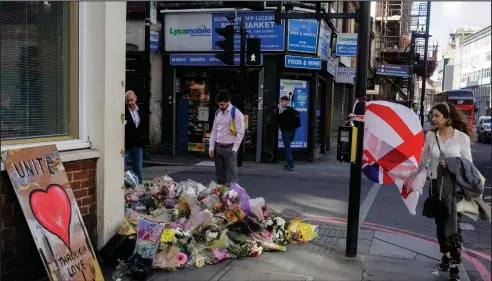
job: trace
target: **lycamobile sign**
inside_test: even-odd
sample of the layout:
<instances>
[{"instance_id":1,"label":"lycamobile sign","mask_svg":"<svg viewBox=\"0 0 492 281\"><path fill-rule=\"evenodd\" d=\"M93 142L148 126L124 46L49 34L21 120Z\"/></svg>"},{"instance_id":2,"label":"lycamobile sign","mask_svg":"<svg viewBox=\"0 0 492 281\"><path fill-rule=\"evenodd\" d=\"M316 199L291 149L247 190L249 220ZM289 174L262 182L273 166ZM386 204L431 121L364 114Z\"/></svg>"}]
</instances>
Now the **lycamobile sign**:
<instances>
[{"instance_id":1,"label":"lycamobile sign","mask_svg":"<svg viewBox=\"0 0 492 281\"><path fill-rule=\"evenodd\" d=\"M202 25L195 28L184 29L180 28L170 28L169 30L169 34L175 36L185 35L194 36L209 36L212 34L212 30L204 25Z\"/></svg>"}]
</instances>

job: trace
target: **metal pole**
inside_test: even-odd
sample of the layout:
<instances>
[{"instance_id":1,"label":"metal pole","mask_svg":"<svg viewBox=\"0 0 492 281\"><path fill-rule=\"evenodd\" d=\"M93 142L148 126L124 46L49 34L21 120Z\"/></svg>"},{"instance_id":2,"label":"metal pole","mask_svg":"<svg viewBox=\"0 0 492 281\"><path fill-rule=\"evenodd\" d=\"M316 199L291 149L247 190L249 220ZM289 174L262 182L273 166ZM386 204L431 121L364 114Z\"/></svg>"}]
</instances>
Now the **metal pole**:
<instances>
[{"instance_id":1,"label":"metal pole","mask_svg":"<svg viewBox=\"0 0 492 281\"><path fill-rule=\"evenodd\" d=\"M146 3L145 33L145 82L145 91L147 91L147 98L143 101L147 103L146 116L141 116L149 120L151 86L151 71L150 48L150 32L151 30L150 11L152 3L148 0ZM144 122L144 124L148 124L143 128L144 133L148 140L150 136L150 127L148 122ZM148 160L149 158L149 146L146 145L144 149L144 158Z\"/></svg>"},{"instance_id":2,"label":"metal pole","mask_svg":"<svg viewBox=\"0 0 492 281\"><path fill-rule=\"evenodd\" d=\"M247 89L246 85L247 77L247 70L245 61L246 53L246 37L247 33L246 30L246 19L244 16L241 18L240 35L240 80L241 104L246 105ZM244 154L244 139L239 148L237 160L238 167L241 167ZM244 113L245 108L240 108Z\"/></svg>"},{"instance_id":3,"label":"metal pole","mask_svg":"<svg viewBox=\"0 0 492 281\"><path fill-rule=\"evenodd\" d=\"M245 61L246 53L246 19L244 16L241 19L240 34L240 71L241 87L241 91L243 95L243 99L245 97L246 89L245 85L247 72Z\"/></svg>"},{"instance_id":4,"label":"metal pole","mask_svg":"<svg viewBox=\"0 0 492 281\"><path fill-rule=\"evenodd\" d=\"M414 63L415 57L415 33L416 32L412 31L411 36L410 48L409 53L409 69L408 86L407 88L408 92L409 104L409 108L412 108L414 100L414 77L413 72L415 61Z\"/></svg>"},{"instance_id":5,"label":"metal pole","mask_svg":"<svg viewBox=\"0 0 492 281\"><path fill-rule=\"evenodd\" d=\"M424 50L424 68L422 80L422 88L420 102L420 118L422 128L424 125L424 117L423 119L424 111L424 103L426 86L427 70L428 51L429 31L430 20L431 6L431 2L429 1L428 0L427 5L426 26Z\"/></svg>"},{"instance_id":6,"label":"metal pole","mask_svg":"<svg viewBox=\"0 0 492 281\"><path fill-rule=\"evenodd\" d=\"M347 236L346 243L346 257L351 258L357 256L357 247L359 227L360 196L361 192L362 160L363 137L364 131L364 122L353 122L358 128L356 162L351 164L350 173L350 184L348 210ZM355 96L360 100L364 100L366 94L367 82L367 75L369 58L370 24L370 2L366 1L359 1L358 39L358 46L356 71L356 89Z\"/></svg>"}]
</instances>

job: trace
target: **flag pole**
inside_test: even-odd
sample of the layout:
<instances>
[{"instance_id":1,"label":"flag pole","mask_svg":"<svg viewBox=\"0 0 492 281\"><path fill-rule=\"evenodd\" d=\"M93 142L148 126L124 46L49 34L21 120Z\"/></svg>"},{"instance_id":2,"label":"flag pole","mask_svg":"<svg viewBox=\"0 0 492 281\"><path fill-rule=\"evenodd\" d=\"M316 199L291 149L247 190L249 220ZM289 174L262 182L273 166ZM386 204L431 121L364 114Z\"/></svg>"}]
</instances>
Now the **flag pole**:
<instances>
[{"instance_id":1,"label":"flag pole","mask_svg":"<svg viewBox=\"0 0 492 281\"><path fill-rule=\"evenodd\" d=\"M346 242L346 257L352 258L357 256L357 250L359 226L360 199L361 193L362 159L363 138L364 130L364 123L355 121L354 125L358 127L356 159L355 163L351 163L350 174L350 183L348 209L347 235ZM356 74L356 98L362 101L360 104L364 104L367 86L367 76L369 59L370 33L370 1L359 1L358 22L358 40ZM354 114L364 115L364 107L362 107L361 112L354 112Z\"/></svg>"}]
</instances>

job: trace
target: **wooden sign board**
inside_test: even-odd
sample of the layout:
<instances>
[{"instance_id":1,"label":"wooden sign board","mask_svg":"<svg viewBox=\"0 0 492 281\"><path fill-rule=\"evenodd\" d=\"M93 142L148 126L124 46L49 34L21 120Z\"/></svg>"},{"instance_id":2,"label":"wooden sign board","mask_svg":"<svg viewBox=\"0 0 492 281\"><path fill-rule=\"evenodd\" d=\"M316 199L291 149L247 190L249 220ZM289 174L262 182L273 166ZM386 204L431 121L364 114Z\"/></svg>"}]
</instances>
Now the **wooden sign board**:
<instances>
[{"instance_id":1,"label":"wooden sign board","mask_svg":"<svg viewBox=\"0 0 492 281\"><path fill-rule=\"evenodd\" d=\"M104 279L86 229L62 162L55 145L35 147L4 151L2 157L3 161L24 214L46 270L51 281L99 281Z\"/></svg>"}]
</instances>

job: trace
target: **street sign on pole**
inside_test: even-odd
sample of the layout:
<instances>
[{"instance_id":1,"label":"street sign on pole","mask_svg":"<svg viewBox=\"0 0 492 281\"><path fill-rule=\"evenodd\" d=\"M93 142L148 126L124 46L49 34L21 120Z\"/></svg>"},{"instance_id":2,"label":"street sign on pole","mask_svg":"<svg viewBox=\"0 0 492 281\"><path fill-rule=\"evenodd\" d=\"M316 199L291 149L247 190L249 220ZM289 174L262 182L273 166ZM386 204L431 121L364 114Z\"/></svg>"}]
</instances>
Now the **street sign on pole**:
<instances>
[{"instance_id":1,"label":"street sign on pole","mask_svg":"<svg viewBox=\"0 0 492 281\"><path fill-rule=\"evenodd\" d=\"M354 121L354 125L358 127L356 161L351 163L350 174L349 200L348 205L347 235L346 242L346 257L357 257L357 252L359 225L360 202L361 190L362 162L363 137L364 133L364 123L360 122ZM358 38L356 74L355 93L356 99L364 101L367 87L367 76L370 46L370 2L364 1L360 1L358 24ZM354 114L359 115L364 115L364 102L358 102L355 110Z\"/></svg>"}]
</instances>

